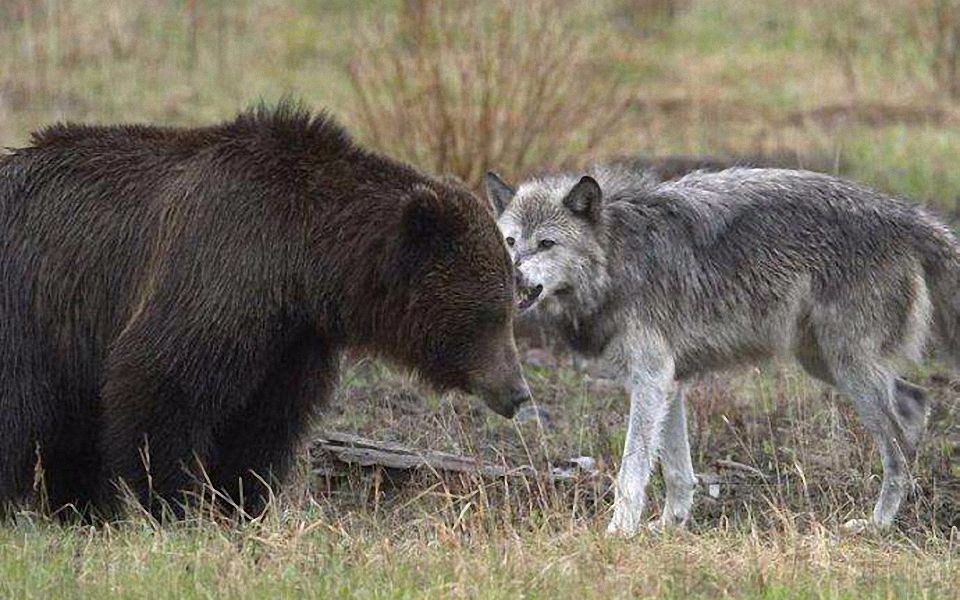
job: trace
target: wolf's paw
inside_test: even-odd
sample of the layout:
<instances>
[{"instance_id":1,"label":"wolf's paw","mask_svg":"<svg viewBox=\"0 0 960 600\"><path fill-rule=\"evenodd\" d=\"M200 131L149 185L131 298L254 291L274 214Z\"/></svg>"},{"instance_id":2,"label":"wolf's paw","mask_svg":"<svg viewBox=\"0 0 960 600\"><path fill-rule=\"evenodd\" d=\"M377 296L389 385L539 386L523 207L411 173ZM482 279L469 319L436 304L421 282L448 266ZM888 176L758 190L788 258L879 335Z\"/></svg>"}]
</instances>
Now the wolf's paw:
<instances>
[{"instance_id":1,"label":"wolf's paw","mask_svg":"<svg viewBox=\"0 0 960 600\"><path fill-rule=\"evenodd\" d=\"M606 532L609 537L617 537L627 539L632 538L645 529L640 526L632 524L625 524L612 521L608 524Z\"/></svg>"},{"instance_id":2,"label":"wolf's paw","mask_svg":"<svg viewBox=\"0 0 960 600\"><path fill-rule=\"evenodd\" d=\"M647 528L653 533L661 533L682 531L686 529L687 521L686 517L680 517L672 513L664 512L659 519L649 522Z\"/></svg>"},{"instance_id":3,"label":"wolf's paw","mask_svg":"<svg viewBox=\"0 0 960 600\"><path fill-rule=\"evenodd\" d=\"M623 510L615 509L614 514L607 528L607 534L611 536L630 538L635 536L645 529L640 517L640 511L635 512Z\"/></svg>"}]
</instances>

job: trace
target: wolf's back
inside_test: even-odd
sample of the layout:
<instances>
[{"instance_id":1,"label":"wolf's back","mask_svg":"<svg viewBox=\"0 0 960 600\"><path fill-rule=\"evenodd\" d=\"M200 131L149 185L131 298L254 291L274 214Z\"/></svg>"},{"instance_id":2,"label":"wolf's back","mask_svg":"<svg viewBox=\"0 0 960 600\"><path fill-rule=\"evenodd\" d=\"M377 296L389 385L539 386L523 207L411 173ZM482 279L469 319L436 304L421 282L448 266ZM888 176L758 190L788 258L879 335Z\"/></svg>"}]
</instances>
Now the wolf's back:
<instances>
[{"instance_id":1,"label":"wolf's back","mask_svg":"<svg viewBox=\"0 0 960 600\"><path fill-rule=\"evenodd\" d=\"M829 271L848 275L863 264L862 257L885 253L907 260L919 260L932 305L932 332L960 368L960 243L949 228L923 208L849 181L823 174L793 170L735 168L713 173L693 173L673 183L665 183L659 188L689 200L698 221L707 223L714 234L706 237L711 240L737 229L735 222L752 219L766 223L750 226L750 246L743 251L748 253L757 245L770 244L780 252L790 237L799 255L796 264L826 264Z\"/></svg>"}]
</instances>

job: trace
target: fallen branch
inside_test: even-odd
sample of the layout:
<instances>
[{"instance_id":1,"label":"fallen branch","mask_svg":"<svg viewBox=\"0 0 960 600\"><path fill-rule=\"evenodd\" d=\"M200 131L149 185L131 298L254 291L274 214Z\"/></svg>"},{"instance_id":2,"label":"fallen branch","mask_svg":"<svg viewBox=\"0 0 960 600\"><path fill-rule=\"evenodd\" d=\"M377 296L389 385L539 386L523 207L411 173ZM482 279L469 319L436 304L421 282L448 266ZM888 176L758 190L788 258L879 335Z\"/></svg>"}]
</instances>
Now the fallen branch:
<instances>
[{"instance_id":1,"label":"fallen branch","mask_svg":"<svg viewBox=\"0 0 960 600\"><path fill-rule=\"evenodd\" d=\"M487 463L477 458L453 454L439 451L416 448L393 442L379 441L345 433L327 431L320 434L314 441L311 450L315 471L330 475L344 474L343 466L368 467L379 467L403 471L423 469L436 473L460 473L477 474L491 478L498 478L518 476L542 476L554 481L566 481L584 478L603 477L604 473L591 457L577 457L553 468L547 473L537 470L531 465L512 467ZM739 485L752 485L738 477L734 479L720 477L716 472L697 473L697 480L708 496L715 498L720 495L721 486ZM757 468L731 460L718 460L713 464L720 469L742 471L765 481L769 478ZM332 459L339 468L327 469Z\"/></svg>"},{"instance_id":2,"label":"fallen branch","mask_svg":"<svg viewBox=\"0 0 960 600\"><path fill-rule=\"evenodd\" d=\"M362 467L379 466L390 469L406 470L422 468L437 472L478 473L488 477L496 478L534 472L531 466L512 468L486 463L474 458L431 450L417 449L395 443L372 440L349 434L334 432L324 432L314 441L314 450L321 450L341 463Z\"/></svg>"}]
</instances>

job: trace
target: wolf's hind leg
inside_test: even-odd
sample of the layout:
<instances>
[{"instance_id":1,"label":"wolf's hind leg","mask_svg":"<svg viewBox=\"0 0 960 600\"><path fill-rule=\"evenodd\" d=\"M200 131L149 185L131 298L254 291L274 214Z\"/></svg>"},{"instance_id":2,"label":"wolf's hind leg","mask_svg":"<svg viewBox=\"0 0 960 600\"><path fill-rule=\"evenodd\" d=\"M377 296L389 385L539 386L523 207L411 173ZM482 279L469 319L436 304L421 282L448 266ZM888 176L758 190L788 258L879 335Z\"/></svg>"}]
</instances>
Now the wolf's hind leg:
<instances>
[{"instance_id":1,"label":"wolf's hind leg","mask_svg":"<svg viewBox=\"0 0 960 600\"><path fill-rule=\"evenodd\" d=\"M891 524L911 483L908 464L901 441L901 428L890 409L894 404L896 386L894 377L879 367L848 368L835 369L838 388L853 399L857 411L864 425L876 440L881 456L883 467L883 478L880 494L873 512L873 524L885 528Z\"/></svg>"},{"instance_id":2,"label":"wolf's hind leg","mask_svg":"<svg viewBox=\"0 0 960 600\"><path fill-rule=\"evenodd\" d=\"M927 395L924 389L898 377L895 382L891 417L903 452L908 460L912 460L918 445L925 433L928 414ZM808 374L819 380L838 387L834 377L815 345L801 346L796 355L797 360Z\"/></svg>"},{"instance_id":3,"label":"wolf's hind leg","mask_svg":"<svg viewBox=\"0 0 960 600\"><path fill-rule=\"evenodd\" d=\"M901 427L905 444L904 452L908 460L912 460L915 455L917 447L922 440L926 431L929 410L927 393L924 389L897 377L895 381L895 396L894 413Z\"/></svg>"},{"instance_id":4,"label":"wolf's hind leg","mask_svg":"<svg viewBox=\"0 0 960 600\"><path fill-rule=\"evenodd\" d=\"M665 485L666 499L659 526L663 529L685 525L691 509L696 481L691 458L686 419L684 391L681 385L672 396L663 427L663 444L661 458L661 465Z\"/></svg>"}]
</instances>

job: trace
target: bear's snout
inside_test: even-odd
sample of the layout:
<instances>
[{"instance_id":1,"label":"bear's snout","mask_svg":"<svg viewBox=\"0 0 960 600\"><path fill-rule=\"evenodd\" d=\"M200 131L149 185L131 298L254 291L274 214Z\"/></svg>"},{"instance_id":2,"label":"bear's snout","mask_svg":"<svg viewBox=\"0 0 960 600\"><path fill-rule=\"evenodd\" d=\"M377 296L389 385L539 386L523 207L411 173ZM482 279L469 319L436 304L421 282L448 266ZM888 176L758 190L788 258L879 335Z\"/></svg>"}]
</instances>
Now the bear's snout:
<instances>
[{"instance_id":1,"label":"bear's snout","mask_svg":"<svg viewBox=\"0 0 960 600\"><path fill-rule=\"evenodd\" d=\"M509 415L503 415L508 418L512 418L521 406L531 401L532 401L532 396L528 388L525 386L524 390L516 394L511 401L511 411Z\"/></svg>"},{"instance_id":2,"label":"bear's snout","mask_svg":"<svg viewBox=\"0 0 960 600\"><path fill-rule=\"evenodd\" d=\"M514 387L509 389L503 393L489 393L484 395L484 399L489 408L502 417L509 419L513 417L522 405L532 400L532 395L525 381L521 378L519 387Z\"/></svg>"}]
</instances>

